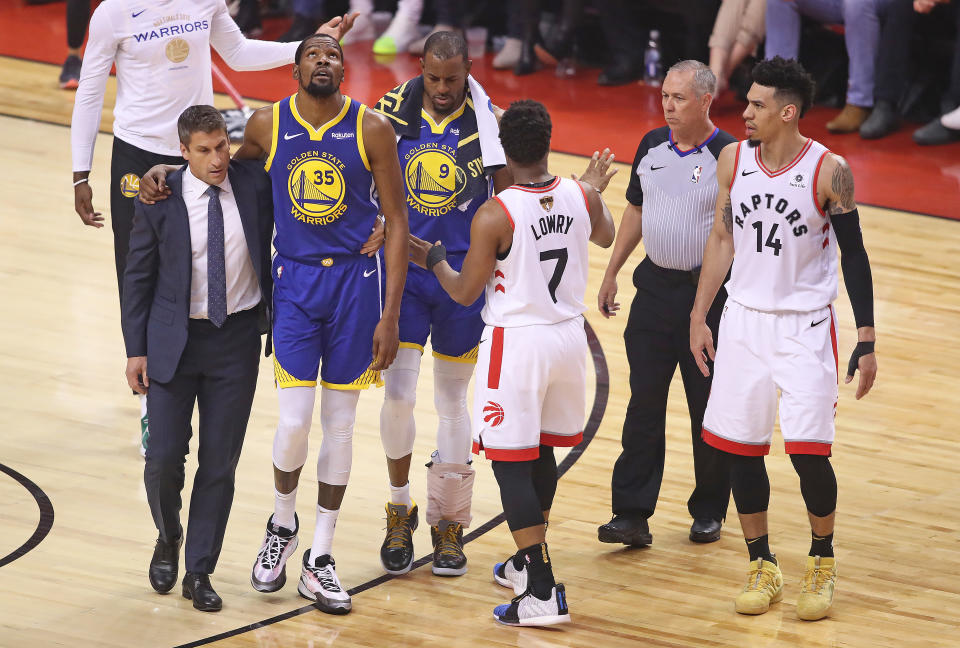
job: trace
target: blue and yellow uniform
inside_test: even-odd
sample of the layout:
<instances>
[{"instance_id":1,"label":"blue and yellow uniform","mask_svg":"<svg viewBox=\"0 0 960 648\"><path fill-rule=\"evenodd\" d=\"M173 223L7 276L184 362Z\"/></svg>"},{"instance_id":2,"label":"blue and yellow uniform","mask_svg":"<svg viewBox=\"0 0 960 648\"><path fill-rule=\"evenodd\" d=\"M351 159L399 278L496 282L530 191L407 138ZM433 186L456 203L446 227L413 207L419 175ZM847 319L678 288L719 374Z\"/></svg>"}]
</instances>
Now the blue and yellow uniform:
<instances>
[{"instance_id":1,"label":"blue and yellow uniform","mask_svg":"<svg viewBox=\"0 0 960 648\"><path fill-rule=\"evenodd\" d=\"M380 383L379 373L368 369L372 361L372 335L382 313L383 288L382 257L371 258L359 253L370 234L380 209L374 197L374 183L363 141L362 118L367 107L345 96L341 113L316 130L297 113L295 95L273 104L272 148L264 166L272 180L275 215L273 321L275 377L279 387L315 386L322 357L321 385L339 389L358 389Z\"/></svg>"},{"instance_id":2,"label":"blue and yellow uniform","mask_svg":"<svg viewBox=\"0 0 960 648\"><path fill-rule=\"evenodd\" d=\"M410 232L421 239L432 242L442 240L448 252L447 260L454 269L460 271L469 244L471 221L483 200L457 201L458 195L465 188L467 171L456 165L456 154L460 141L460 123L466 104L437 124L425 110L421 110L421 125L419 139L401 138L398 143L398 153L405 182L406 203L408 207ZM433 273L411 264L409 268L400 311L399 326L400 347L423 349L429 336L434 356L453 361L476 362L478 344L484 325L480 315L483 305L483 297L469 307L459 305L444 291Z\"/></svg>"}]
</instances>

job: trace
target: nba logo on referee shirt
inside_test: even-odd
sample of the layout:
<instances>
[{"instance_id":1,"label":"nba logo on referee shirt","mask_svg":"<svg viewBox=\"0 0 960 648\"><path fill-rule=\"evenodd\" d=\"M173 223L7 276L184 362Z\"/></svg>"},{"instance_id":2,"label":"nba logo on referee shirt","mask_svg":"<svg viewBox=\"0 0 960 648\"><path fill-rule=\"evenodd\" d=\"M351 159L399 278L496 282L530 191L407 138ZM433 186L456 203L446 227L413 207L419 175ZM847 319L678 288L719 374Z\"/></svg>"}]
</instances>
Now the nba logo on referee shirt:
<instances>
[{"instance_id":1,"label":"nba logo on referee shirt","mask_svg":"<svg viewBox=\"0 0 960 648\"><path fill-rule=\"evenodd\" d=\"M504 411L501 405L492 401L488 401L487 405L483 408L484 416L484 422L489 424L493 427L497 427L503 422L504 416Z\"/></svg>"},{"instance_id":2,"label":"nba logo on referee shirt","mask_svg":"<svg viewBox=\"0 0 960 648\"><path fill-rule=\"evenodd\" d=\"M699 183L700 178L702 173L702 166L696 165L693 170L691 180L692 183Z\"/></svg>"}]
</instances>

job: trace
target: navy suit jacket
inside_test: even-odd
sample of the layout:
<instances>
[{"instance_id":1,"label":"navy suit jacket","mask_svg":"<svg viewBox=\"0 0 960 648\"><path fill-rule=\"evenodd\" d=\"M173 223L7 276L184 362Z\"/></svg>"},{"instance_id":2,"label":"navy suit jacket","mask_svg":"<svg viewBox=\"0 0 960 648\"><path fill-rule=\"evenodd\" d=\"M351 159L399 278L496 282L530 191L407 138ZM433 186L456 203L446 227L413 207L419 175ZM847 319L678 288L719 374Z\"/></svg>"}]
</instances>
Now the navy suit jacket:
<instances>
[{"instance_id":1,"label":"navy suit jacket","mask_svg":"<svg viewBox=\"0 0 960 648\"><path fill-rule=\"evenodd\" d=\"M192 252L188 213L182 197L182 168L168 176L166 181L171 190L170 197L149 206L135 199L135 211L123 287L123 301L121 305L121 321L127 357L147 356L147 374L152 379L166 383L173 378L187 341L192 270ZM236 200L250 257L261 289L260 316L261 332L268 332L272 289L270 254L273 219L271 183L260 162L231 160L228 175Z\"/></svg>"}]
</instances>

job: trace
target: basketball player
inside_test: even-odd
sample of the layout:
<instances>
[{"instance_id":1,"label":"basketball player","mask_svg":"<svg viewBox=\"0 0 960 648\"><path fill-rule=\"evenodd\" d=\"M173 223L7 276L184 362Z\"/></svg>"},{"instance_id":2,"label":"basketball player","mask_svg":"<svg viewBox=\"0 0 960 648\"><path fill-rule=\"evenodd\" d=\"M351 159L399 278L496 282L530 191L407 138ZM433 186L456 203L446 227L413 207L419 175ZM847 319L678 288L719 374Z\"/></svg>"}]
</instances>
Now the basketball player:
<instances>
[{"instance_id":1,"label":"basketball player","mask_svg":"<svg viewBox=\"0 0 960 648\"><path fill-rule=\"evenodd\" d=\"M844 278L856 321L858 342L848 364L845 384L860 370L857 400L870 392L877 371L871 270L861 234L852 173L846 161L799 132L799 120L814 101L814 81L798 62L775 57L756 66L744 116L748 141L726 146L719 157L717 175L719 187L715 223L707 242L698 290L691 315L690 348L704 375L708 373L705 357L715 358L715 374L704 418L703 440L730 454L732 490L751 561L747 584L736 598L735 611L744 614L761 614L782 597L783 577L768 541L767 515L770 487L763 458L769 451L779 392L780 423L786 449L797 472L812 531L812 541L796 609L800 619L813 620L826 616L831 608L838 575L832 542L838 483L830 463L838 389L837 322L832 303L838 294L837 247L841 250ZM716 353L705 316L732 262L731 277L726 287L729 297L719 326L722 343Z\"/></svg>"},{"instance_id":2,"label":"basketball player","mask_svg":"<svg viewBox=\"0 0 960 648\"><path fill-rule=\"evenodd\" d=\"M513 103L500 120L500 136L510 169L517 183L483 205L472 221L469 248L459 273L450 264L442 241L433 245L412 237L411 259L434 272L444 290L460 304L472 304L484 293L486 300L482 313L485 326L479 348L474 404L474 451L491 459L506 518L519 552L494 568L494 579L518 594L512 602L494 609L495 619L508 625L550 625L570 621L564 586L555 582L545 538L546 523L557 486L557 467L553 448L574 446L581 440L585 411L585 382L587 345L582 315L588 268L587 241L609 248L614 239L614 223L598 192L613 174L607 172L609 158L595 156L582 181L558 178L547 171L551 123L543 104L526 100Z\"/></svg>"},{"instance_id":3,"label":"basketball player","mask_svg":"<svg viewBox=\"0 0 960 648\"><path fill-rule=\"evenodd\" d=\"M279 590L285 583L285 563L297 547L298 519L295 512L298 478L305 463L319 371L323 438L317 462L318 502L312 547L304 553L298 591L327 613L345 614L351 610L351 599L340 583L331 554L334 529L351 468L353 428L360 389L381 383L379 371L389 366L397 354L399 309L408 262L408 228L394 134L386 118L340 92L344 71L342 48L334 37L322 34L306 38L297 49L293 74L299 85L296 94L255 112L248 123L238 158L262 158L272 181L275 208L273 346L280 416L273 449L275 504L251 578L254 588L265 593ZM380 255L368 256L360 252L380 211L385 215L386 292Z\"/></svg>"},{"instance_id":4,"label":"basketball player","mask_svg":"<svg viewBox=\"0 0 960 648\"><path fill-rule=\"evenodd\" d=\"M246 40L229 15L224 0L170 0L150 3L139 0L104 0L93 13L75 101L71 129L75 210L85 225L97 228L104 227L101 212L94 211L89 178L106 85L112 66L116 63L117 97L114 113L110 203L118 287L122 301L122 281L134 211L133 202L142 175L155 164L182 164L176 126L179 115L189 106L213 104L210 52L211 44L231 68L242 70L270 69L291 62L296 44ZM351 27L354 17L334 18L320 29L339 38ZM146 396L141 396L141 453L146 451L148 433Z\"/></svg>"},{"instance_id":5,"label":"basketball player","mask_svg":"<svg viewBox=\"0 0 960 648\"><path fill-rule=\"evenodd\" d=\"M387 504L387 533L379 554L384 568L393 575L409 572L414 558L413 533L418 524L418 508L410 497L409 471L415 436L414 408L421 357L429 336L434 356L434 400L438 415L437 448L427 466L428 502L426 516L433 542L433 574L456 577L467 572L467 559L463 552L463 528L470 524L474 472L470 465L470 423L466 405L467 389L477 358L477 348L484 325L481 316L483 300L461 307L446 294L433 274L414 265L409 268L400 313L400 346L395 363L384 372L385 398L381 413L381 436L386 455L390 482L390 498ZM404 169L406 196L412 234L427 241L444 240L450 265L459 270L469 245L471 220L479 207L491 196L493 188L504 189L512 183L499 140L495 113L483 90L471 76L466 42L458 33L442 31L429 36L421 62L422 74L385 94L376 107L390 119L396 133L398 156Z\"/></svg>"}]
</instances>

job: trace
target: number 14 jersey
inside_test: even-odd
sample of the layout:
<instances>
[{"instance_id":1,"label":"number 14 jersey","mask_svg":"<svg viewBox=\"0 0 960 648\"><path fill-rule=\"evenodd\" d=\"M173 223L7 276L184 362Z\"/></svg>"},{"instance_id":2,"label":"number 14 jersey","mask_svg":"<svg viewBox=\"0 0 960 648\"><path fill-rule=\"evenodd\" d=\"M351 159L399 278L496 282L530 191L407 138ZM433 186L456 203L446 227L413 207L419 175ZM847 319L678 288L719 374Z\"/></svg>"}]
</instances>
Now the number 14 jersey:
<instances>
[{"instance_id":1,"label":"number 14 jersey","mask_svg":"<svg viewBox=\"0 0 960 648\"><path fill-rule=\"evenodd\" d=\"M485 288L485 305L481 316L486 324L498 327L513 327L556 323L579 316L585 311L584 299L588 269L587 245L592 232L586 195L579 183L571 179L556 177L544 187L512 186L494 197L506 211L514 232L511 246L504 256L498 256L494 271Z\"/></svg>"},{"instance_id":2,"label":"number 14 jersey","mask_svg":"<svg viewBox=\"0 0 960 648\"><path fill-rule=\"evenodd\" d=\"M762 162L760 144L753 148L743 141L738 145L734 173L730 189L735 254L730 279L726 286L730 298L751 309L770 312L784 311L797 312L812 311L824 308L836 299L838 291L837 267L838 261L836 245L830 229L830 220L817 201L816 188L823 161L829 150L809 138L793 162L773 173Z\"/></svg>"}]
</instances>

